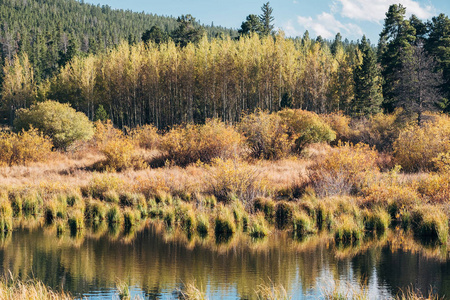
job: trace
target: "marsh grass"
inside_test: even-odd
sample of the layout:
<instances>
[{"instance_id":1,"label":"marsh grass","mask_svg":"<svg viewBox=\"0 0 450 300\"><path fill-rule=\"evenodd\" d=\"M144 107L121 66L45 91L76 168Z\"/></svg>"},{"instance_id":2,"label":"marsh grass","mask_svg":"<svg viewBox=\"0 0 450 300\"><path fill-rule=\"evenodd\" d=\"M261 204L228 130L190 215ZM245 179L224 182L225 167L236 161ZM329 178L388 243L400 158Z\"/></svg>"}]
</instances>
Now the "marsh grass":
<instances>
[{"instance_id":1,"label":"marsh grass","mask_svg":"<svg viewBox=\"0 0 450 300\"><path fill-rule=\"evenodd\" d=\"M282 284L275 285L272 281L270 285L262 284L258 285L255 291L257 299L260 300L289 300L293 298L288 294L288 293L286 289Z\"/></svg>"},{"instance_id":2,"label":"marsh grass","mask_svg":"<svg viewBox=\"0 0 450 300\"><path fill-rule=\"evenodd\" d=\"M180 291L182 299L189 300L208 300L207 295L206 297L206 292L204 291L202 286L198 287L194 282L190 283L185 284L183 290Z\"/></svg>"},{"instance_id":3,"label":"marsh grass","mask_svg":"<svg viewBox=\"0 0 450 300\"><path fill-rule=\"evenodd\" d=\"M75 299L69 293L62 291L54 291L48 287L44 285L41 281L35 280L29 280L23 281L16 279L15 280L11 274L8 276L4 276L0 282L0 298L3 300L70 300Z\"/></svg>"}]
</instances>

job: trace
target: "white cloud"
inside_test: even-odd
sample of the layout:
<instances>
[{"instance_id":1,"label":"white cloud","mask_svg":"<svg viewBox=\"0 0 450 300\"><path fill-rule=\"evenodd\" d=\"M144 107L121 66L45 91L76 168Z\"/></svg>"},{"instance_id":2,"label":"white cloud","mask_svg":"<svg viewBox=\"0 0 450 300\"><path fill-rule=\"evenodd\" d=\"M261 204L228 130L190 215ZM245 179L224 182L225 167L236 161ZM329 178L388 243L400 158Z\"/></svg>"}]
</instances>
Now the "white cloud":
<instances>
[{"instance_id":1,"label":"white cloud","mask_svg":"<svg viewBox=\"0 0 450 300\"><path fill-rule=\"evenodd\" d=\"M357 20L370 21L380 23L385 17L385 15L390 5L399 3L406 7L407 14L409 15L414 14L421 19L425 19L429 18L435 14L435 8L430 5L422 5L418 2L413 0L335 0L332 8L334 12L340 11L341 16Z\"/></svg>"},{"instance_id":2,"label":"white cloud","mask_svg":"<svg viewBox=\"0 0 450 300\"><path fill-rule=\"evenodd\" d=\"M286 36L291 37L299 36L301 33L295 27L292 21L293 20L288 20L287 22L282 25L280 29L282 29L284 32Z\"/></svg>"},{"instance_id":3,"label":"white cloud","mask_svg":"<svg viewBox=\"0 0 450 300\"><path fill-rule=\"evenodd\" d=\"M351 36L359 38L363 33L360 27L355 24L350 23L344 24L339 21L330 13L322 12L321 14L316 16L316 18L298 16L296 21L306 29L310 30L316 35L320 35L324 38L329 39L333 38L339 31L345 36Z\"/></svg>"}]
</instances>

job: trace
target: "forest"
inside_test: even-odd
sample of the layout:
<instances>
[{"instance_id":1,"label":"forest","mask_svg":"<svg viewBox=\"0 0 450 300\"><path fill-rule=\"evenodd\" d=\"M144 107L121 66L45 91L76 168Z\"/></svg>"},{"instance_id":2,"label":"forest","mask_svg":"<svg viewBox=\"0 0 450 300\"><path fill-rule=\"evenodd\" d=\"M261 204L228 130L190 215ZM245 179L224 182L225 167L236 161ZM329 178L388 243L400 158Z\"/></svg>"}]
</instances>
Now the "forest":
<instances>
[{"instance_id":1,"label":"forest","mask_svg":"<svg viewBox=\"0 0 450 300\"><path fill-rule=\"evenodd\" d=\"M132 127L151 123L162 129L185 122L203 123L209 118L218 118L226 122L238 122L243 113L259 110L277 111L283 108L299 108L319 113L342 112L347 115L358 117L372 115L382 111L390 112L399 107L419 116L425 110L447 111L450 94L450 20L443 13L424 22L413 16L405 18L406 8L401 5L392 5L386 15L385 23L376 47L364 36L357 42L342 41L340 33L331 41L310 38L307 31L302 38L286 38L282 32L272 32L269 10L267 29L261 30L262 22L249 16L242 25L237 38L230 33L211 39L215 27L203 32L194 30L193 16L183 16L177 21L173 19L108 9L71 1L53 1L50 7L58 7L57 12L75 11L92 16L82 24L71 25L70 17L55 18L56 22L44 22L34 29L38 36L47 31L56 36L49 38L58 42L54 44L35 42L36 36L25 30L33 28L26 23L36 19L36 14L32 8L33 2L29 2L22 10L29 18L11 18L24 21L20 24L4 21L2 56L5 62L2 77L1 102L5 122L12 122L16 109L29 107L33 103L48 99L70 104L93 120L100 105L117 127ZM158 28L147 29L152 23L170 30L168 23L176 29L169 36ZM128 39L129 34L138 37L146 29L145 42L138 42L138 38ZM14 1L2 6L4 10L13 5ZM74 37L74 32L83 33L83 37ZM91 23L98 19L104 27ZM47 15L53 9L41 9Z\"/></svg>"}]
</instances>

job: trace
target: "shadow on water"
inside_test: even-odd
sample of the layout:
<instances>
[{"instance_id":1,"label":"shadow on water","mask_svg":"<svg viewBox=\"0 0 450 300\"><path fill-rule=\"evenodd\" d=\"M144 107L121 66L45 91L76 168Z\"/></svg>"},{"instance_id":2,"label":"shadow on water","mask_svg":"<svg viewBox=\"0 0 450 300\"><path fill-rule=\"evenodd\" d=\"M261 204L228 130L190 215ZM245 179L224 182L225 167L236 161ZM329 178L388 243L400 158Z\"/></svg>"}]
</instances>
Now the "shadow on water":
<instances>
[{"instance_id":1,"label":"shadow on water","mask_svg":"<svg viewBox=\"0 0 450 300\"><path fill-rule=\"evenodd\" d=\"M0 271L26 276L34 276L53 288L63 288L76 296L95 295L112 296L117 279L126 280L133 290L150 299L177 296L184 283L195 281L198 286L206 287L210 298L236 299L236 297L254 299L256 286L263 283L282 284L295 300L305 295L316 296L321 293L321 288L332 282L345 281L356 283L367 282L371 295L395 295L398 291L398 287L405 288L412 284L425 293L430 287L441 294L450 295L450 266L446 247L430 244L424 246L411 235L400 230L389 231L381 235L374 234L359 242L335 243L332 233L323 232L315 236L306 236L300 239L292 239L292 235L286 232L274 234L262 239L253 239L243 233L238 233L225 240L216 240L214 234L201 237L194 235L189 237L182 231L174 229L168 230L163 223L143 222L126 230L117 224L109 225L102 222L94 225L90 224L73 236L69 228L57 237L57 225L42 226L42 221L29 219L29 228L24 220L11 235L0 236Z\"/></svg>"}]
</instances>

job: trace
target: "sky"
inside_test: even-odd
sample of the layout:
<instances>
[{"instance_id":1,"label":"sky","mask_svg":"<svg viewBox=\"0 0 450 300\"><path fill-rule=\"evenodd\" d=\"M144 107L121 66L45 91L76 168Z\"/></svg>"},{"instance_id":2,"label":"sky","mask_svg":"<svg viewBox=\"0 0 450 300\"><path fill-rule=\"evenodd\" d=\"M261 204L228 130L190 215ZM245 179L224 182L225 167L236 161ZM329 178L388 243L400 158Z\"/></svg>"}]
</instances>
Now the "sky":
<instances>
[{"instance_id":1,"label":"sky","mask_svg":"<svg viewBox=\"0 0 450 300\"><path fill-rule=\"evenodd\" d=\"M270 5L273 9L274 22L275 28L283 30L288 37L303 36L305 29L309 31L311 37L321 36L327 39L333 39L338 31L343 37L355 41L360 39L364 33L373 44L377 43L379 34L383 26L385 14L391 4L401 3L407 10L407 17L413 14L424 20L430 19L440 13L450 15L450 0L271 0ZM108 5L113 8L128 9L134 11L177 17L183 14L191 14L202 23L209 25L213 22L216 25L237 29L249 14L260 14L262 5L266 0L157 0L85 0L93 4Z\"/></svg>"}]
</instances>

